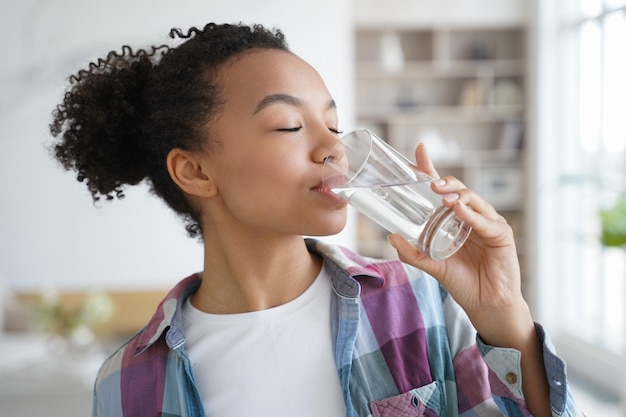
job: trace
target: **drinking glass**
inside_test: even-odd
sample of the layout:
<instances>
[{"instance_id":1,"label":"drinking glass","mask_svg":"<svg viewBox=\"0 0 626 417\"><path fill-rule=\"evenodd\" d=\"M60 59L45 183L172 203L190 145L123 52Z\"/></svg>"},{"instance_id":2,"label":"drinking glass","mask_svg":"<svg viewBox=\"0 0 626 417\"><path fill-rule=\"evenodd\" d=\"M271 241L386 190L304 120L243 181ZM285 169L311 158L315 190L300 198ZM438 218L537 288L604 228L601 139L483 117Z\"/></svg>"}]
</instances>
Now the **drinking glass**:
<instances>
[{"instance_id":1,"label":"drinking glass","mask_svg":"<svg viewBox=\"0 0 626 417\"><path fill-rule=\"evenodd\" d=\"M470 227L458 218L453 211L442 204L442 197L430 189L433 178L418 170L410 161L384 141L365 128L348 133L342 137L325 161L323 171L323 181L332 192L347 202L357 210L390 232L400 234L421 251L435 260L443 260L454 254L466 241L471 231Z\"/></svg>"}]
</instances>

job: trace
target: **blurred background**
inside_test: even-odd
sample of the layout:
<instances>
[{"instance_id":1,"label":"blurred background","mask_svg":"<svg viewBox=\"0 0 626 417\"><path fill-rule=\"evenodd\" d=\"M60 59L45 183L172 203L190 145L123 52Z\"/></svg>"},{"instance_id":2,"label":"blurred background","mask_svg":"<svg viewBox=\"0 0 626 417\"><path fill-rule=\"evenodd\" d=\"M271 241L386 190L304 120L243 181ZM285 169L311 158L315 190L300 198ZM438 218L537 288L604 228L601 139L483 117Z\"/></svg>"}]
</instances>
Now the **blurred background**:
<instances>
[{"instance_id":1,"label":"blurred background","mask_svg":"<svg viewBox=\"0 0 626 417\"><path fill-rule=\"evenodd\" d=\"M91 412L91 391L96 369L112 348L141 328L165 292L179 280L202 267L201 245L187 237L182 223L143 186L127 190L126 199L94 206L86 189L48 155L50 113L62 97L69 75L124 44L140 47L165 42L170 29L214 22L258 23L283 29L292 50L317 68L337 102L343 131L367 126L411 157L416 143L425 142L441 175L456 175L488 199L514 227L523 274L523 290L537 320L546 327L567 366L577 396L588 416L626 416L625 349L626 321L626 65L626 0L264 0L185 0L173 3L162 0L23 0L19 2L0 0L0 36L3 52L0 67L0 190L0 416L86 416ZM352 212L347 229L327 239L375 256L394 256L381 229Z\"/></svg>"}]
</instances>

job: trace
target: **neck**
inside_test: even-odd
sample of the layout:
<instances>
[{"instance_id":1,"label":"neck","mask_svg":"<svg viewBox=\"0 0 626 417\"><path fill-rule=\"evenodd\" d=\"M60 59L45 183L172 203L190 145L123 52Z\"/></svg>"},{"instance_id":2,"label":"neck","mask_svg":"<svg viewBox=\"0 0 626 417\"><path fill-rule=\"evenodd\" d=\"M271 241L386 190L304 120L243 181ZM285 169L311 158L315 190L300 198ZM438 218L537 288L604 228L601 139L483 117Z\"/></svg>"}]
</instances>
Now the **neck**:
<instances>
[{"instance_id":1,"label":"neck","mask_svg":"<svg viewBox=\"0 0 626 417\"><path fill-rule=\"evenodd\" d=\"M319 273L322 262L321 258L308 252L303 236L293 236L253 239L236 239L231 236L225 239L214 238L205 242L205 255L203 279L201 286L191 300L192 304L202 311L219 314L239 313L263 310L284 304L296 298L310 286Z\"/></svg>"}]
</instances>

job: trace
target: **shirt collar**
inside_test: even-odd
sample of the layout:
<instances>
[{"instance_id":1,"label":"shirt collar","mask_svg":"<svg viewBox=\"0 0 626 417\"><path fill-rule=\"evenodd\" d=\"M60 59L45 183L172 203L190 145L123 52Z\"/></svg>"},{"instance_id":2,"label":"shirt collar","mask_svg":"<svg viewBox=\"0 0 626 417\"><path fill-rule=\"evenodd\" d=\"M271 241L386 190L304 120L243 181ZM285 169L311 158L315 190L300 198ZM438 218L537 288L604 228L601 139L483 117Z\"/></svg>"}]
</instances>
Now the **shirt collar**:
<instances>
[{"instance_id":1,"label":"shirt collar","mask_svg":"<svg viewBox=\"0 0 626 417\"><path fill-rule=\"evenodd\" d=\"M370 285L384 286L384 279L383 275L376 265L380 260L363 257L345 248L309 238L305 240L309 250L324 257L327 267L329 267L335 289L343 297L355 298L359 296L360 290L358 279L368 279ZM199 288L202 274L196 273L180 281L165 297L148 323L137 337L135 354L140 354L159 339L166 330L166 342L170 348L175 349L184 343L184 339L182 320L182 307L187 298L193 294Z\"/></svg>"},{"instance_id":2,"label":"shirt collar","mask_svg":"<svg viewBox=\"0 0 626 417\"><path fill-rule=\"evenodd\" d=\"M170 291L159 305L155 313L143 330L138 336L135 350L135 354L140 354L160 338L164 331L169 328L175 330L167 332L166 339L167 343L170 348L175 348L184 342L184 337L182 333L182 307L186 299L194 293L199 288L201 280L201 275L197 273L182 280Z\"/></svg>"},{"instance_id":3,"label":"shirt collar","mask_svg":"<svg viewBox=\"0 0 626 417\"><path fill-rule=\"evenodd\" d=\"M373 285L383 286L385 280L382 272L377 266L382 262L386 262L379 259L364 257L346 248L321 241L313 239L306 239L308 250L317 253L324 257L326 261L332 261L340 270L344 271L344 274L352 278L373 278L375 282L374 281Z\"/></svg>"}]
</instances>

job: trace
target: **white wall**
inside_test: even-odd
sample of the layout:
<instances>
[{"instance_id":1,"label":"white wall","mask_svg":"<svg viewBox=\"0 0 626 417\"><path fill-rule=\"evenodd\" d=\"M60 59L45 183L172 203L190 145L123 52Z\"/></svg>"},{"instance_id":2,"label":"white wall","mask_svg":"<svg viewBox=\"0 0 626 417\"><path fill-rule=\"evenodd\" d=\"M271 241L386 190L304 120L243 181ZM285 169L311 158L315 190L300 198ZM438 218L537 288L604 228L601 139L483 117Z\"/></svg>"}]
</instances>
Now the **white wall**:
<instances>
[{"instance_id":1,"label":"white wall","mask_svg":"<svg viewBox=\"0 0 626 417\"><path fill-rule=\"evenodd\" d=\"M0 6L0 37L4 46L0 65L0 276L14 289L24 290L50 284L63 288L85 288L91 286L111 288L146 287L167 287L184 276L202 268L201 245L187 237L183 225L160 200L150 195L145 187L127 190L126 199L94 207L84 185L75 181L73 174L63 171L48 154L44 146L50 138L47 128L54 106L60 101L67 77L92 60L125 43L142 46L163 41L172 27L200 26L211 21L255 23L280 27L285 33L291 49L318 69L338 103L343 129L351 129L354 117L352 82L352 33L350 0L318 0L314 1L274 0L260 2L255 0L188 0L175 2L162 0L116 0L100 1L72 0L50 1L24 0L11 2L3 0ZM342 235L331 240L349 245L353 242L353 225Z\"/></svg>"}]
</instances>

